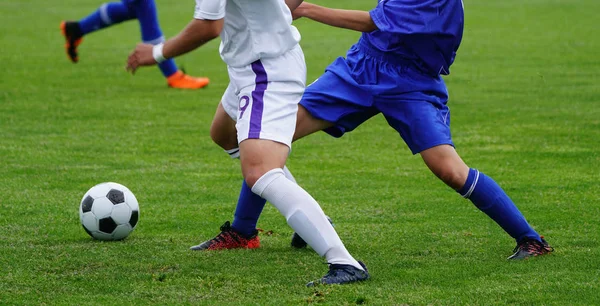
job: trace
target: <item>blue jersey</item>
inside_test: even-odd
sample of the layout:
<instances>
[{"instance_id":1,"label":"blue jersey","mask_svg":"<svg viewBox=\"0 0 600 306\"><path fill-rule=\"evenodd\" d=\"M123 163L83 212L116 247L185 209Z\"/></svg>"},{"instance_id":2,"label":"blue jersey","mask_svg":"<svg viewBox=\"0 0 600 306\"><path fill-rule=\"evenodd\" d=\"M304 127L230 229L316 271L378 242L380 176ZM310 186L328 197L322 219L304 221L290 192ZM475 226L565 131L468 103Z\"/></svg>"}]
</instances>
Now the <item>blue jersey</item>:
<instances>
[{"instance_id":1,"label":"blue jersey","mask_svg":"<svg viewBox=\"0 0 600 306\"><path fill-rule=\"evenodd\" d=\"M360 43L365 43L389 56L395 56L414 61L419 68L430 75L450 74L449 68L453 62L462 38L464 23L464 14L462 0L381 0L375 9L371 10L370 15L378 30L368 33L363 33Z\"/></svg>"}]
</instances>

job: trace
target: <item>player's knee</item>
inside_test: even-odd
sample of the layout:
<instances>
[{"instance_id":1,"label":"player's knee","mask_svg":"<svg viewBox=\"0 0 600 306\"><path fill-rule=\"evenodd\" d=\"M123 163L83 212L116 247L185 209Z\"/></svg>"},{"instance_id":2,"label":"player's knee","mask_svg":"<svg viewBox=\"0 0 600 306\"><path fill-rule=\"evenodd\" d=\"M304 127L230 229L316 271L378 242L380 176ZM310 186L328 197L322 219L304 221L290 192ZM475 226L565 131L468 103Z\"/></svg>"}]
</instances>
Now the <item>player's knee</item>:
<instances>
[{"instance_id":1,"label":"player's knee","mask_svg":"<svg viewBox=\"0 0 600 306\"><path fill-rule=\"evenodd\" d=\"M256 183L266 172L261 169L257 167L251 167L248 169L243 169L243 175L247 185L252 188Z\"/></svg>"},{"instance_id":2,"label":"player's knee","mask_svg":"<svg viewBox=\"0 0 600 306\"><path fill-rule=\"evenodd\" d=\"M251 158L241 159L241 164L242 174L247 185L252 188L261 177L267 172L262 169L262 165L259 160Z\"/></svg>"},{"instance_id":3,"label":"player's knee","mask_svg":"<svg viewBox=\"0 0 600 306\"><path fill-rule=\"evenodd\" d=\"M242 173L247 184L252 187L263 175L272 170L279 169L283 175L283 170L281 170L285 165L286 160L289 153L289 147L282 143L270 140L262 139L245 139L240 144L241 163Z\"/></svg>"},{"instance_id":4,"label":"player's knee","mask_svg":"<svg viewBox=\"0 0 600 306\"><path fill-rule=\"evenodd\" d=\"M284 172L280 168L271 166L267 163L261 163L255 160L251 161L246 159L242 161L242 173L247 185L250 187L252 187L266 174L270 172L275 169L280 169L282 176Z\"/></svg>"},{"instance_id":5,"label":"player's knee","mask_svg":"<svg viewBox=\"0 0 600 306\"><path fill-rule=\"evenodd\" d=\"M446 184L454 189L460 189L464 184L466 180L466 176L460 168L456 167L449 166L445 166L439 168L434 171L437 177L438 177Z\"/></svg>"},{"instance_id":6,"label":"player's knee","mask_svg":"<svg viewBox=\"0 0 600 306\"><path fill-rule=\"evenodd\" d=\"M453 147L449 145L440 145L421 152L421 155L426 164L432 172L446 184L456 190L461 188L464 184L467 178L469 172L469 168L458 155Z\"/></svg>"}]
</instances>

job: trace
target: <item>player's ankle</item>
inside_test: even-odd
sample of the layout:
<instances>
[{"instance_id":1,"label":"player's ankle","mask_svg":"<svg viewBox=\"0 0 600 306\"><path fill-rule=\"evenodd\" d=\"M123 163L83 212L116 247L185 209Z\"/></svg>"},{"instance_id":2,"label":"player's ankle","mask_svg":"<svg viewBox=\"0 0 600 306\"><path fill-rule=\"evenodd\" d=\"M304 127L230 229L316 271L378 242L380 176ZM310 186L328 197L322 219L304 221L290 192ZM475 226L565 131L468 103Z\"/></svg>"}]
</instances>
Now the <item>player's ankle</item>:
<instances>
[{"instance_id":1,"label":"player's ankle","mask_svg":"<svg viewBox=\"0 0 600 306\"><path fill-rule=\"evenodd\" d=\"M72 39L77 39L83 37L83 33L79 24L79 22L73 21L67 21L65 24L65 30Z\"/></svg>"},{"instance_id":2,"label":"player's ankle","mask_svg":"<svg viewBox=\"0 0 600 306\"><path fill-rule=\"evenodd\" d=\"M179 70L166 77L168 82L174 81L183 77L184 75L182 71Z\"/></svg>"}]
</instances>

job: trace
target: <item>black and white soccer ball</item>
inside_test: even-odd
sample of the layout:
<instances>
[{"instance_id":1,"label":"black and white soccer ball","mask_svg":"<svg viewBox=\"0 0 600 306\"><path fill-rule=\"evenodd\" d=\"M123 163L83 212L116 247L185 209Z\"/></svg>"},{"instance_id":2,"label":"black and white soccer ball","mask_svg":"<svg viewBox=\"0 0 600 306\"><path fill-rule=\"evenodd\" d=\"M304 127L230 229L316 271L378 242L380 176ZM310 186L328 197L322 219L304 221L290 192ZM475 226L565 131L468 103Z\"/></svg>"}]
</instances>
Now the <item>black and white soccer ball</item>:
<instances>
[{"instance_id":1,"label":"black and white soccer ball","mask_svg":"<svg viewBox=\"0 0 600 306\"><path fill-rule=\"evenodd\" d=\"M121 240L127 237L135 228L139 219L139 205L137 200L133 193L126 187L120 184L112 182L106 182L97 185L88 190L81 200L79 211L81 223L84 229L91 237L101 240Z\"/></svg>"}]
</instances>

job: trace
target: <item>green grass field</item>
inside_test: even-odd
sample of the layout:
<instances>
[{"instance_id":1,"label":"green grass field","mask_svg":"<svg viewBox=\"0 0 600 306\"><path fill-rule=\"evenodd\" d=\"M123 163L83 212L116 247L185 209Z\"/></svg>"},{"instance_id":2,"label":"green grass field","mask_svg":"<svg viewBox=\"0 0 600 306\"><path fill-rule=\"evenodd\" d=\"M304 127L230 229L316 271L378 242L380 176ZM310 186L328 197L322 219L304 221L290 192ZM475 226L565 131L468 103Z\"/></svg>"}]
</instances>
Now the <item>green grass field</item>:
<instances>
[{"instance_id":1,"label":"green grass field","mask_svg":"<svg viewBox=\"0 0 600 306\"><path fill-rule=\"evenodd\" d=\"M140 39L137 21L129 22L87 36L80 49L80 63L74 66L66 58L58 25L62 19L78 19L96 9L102 1L22 1L1 1L0 109L0 305L125 305L166 304L243 305L359 304L378 305L600 305L600 38L597 19L600 3L595 0L564 1L466 0L466 30L457 60L447 81L451 97L453 137L458 150L468 164L485 172L503 186L532 224L556 249L552 255L523 262L507 262L515 243L497 225L434 177L380 116L339 140L320 133L297 142L288 165L302 186L316 198L335 223L337 231L353 255L367 264L373 279L356 285L305 288L306 282L323 276L328 266L311 250L295 250L288 246L292 231L273 206L268 205L258 225L264 230L261 249L198 253L187 248L218 233L218 226L232 217L241 180L239 165L211 142L208 131L214 111L229 79L214 42L177 60L190 74L210 76L211 87L197 92L168 89L157 68L147 68L132 76L123 71L126 57ZM141 209L140 223L130 237L120 242L94 242L81 227L77 210L82 196L92 185L111 180L128 186L138 197ZM302 20L295 22L303 35L309 82L318 77L328 63L345 52L359 35ZM174 36L192 18L194 1L156 1L165 36ZM328 0L319 4L367 10L374 6L376 1Z\"/></svg>"}]
</instances>

